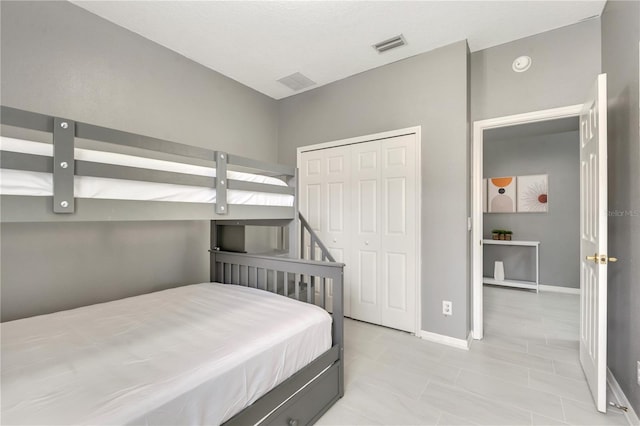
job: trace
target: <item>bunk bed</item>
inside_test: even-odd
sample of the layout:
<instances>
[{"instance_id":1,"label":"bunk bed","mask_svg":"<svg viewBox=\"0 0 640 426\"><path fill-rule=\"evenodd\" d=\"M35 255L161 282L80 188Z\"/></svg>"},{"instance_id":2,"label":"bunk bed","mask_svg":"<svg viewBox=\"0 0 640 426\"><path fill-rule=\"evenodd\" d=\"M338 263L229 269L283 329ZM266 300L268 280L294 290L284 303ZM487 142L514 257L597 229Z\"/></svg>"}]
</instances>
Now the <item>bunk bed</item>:
<instances>
[{"instance_id":1,"label":"bunk bed","mask_svg":"<svg viewBox=\"0 0 640 426\"><path fill-rule=\"evenodd\" d=\"M65 119L2 106L0 113L3 129L20 129L10 137L2 137L0 148L0 219L4 222L211 220L210 283L197 284L2 324L2 419L11 424L263 424L311 425L344 394L343 349L342 263L298 259L299 214L296 207L296 172L294 168ZM220 251L216 246L216 228L223 223L283 226L289 227L289 256L264 256ZM326 306L325 289L333 285L332 306ZM51 144L39 136L43 132L52 134Z\"/></svg>"}]
</instances>

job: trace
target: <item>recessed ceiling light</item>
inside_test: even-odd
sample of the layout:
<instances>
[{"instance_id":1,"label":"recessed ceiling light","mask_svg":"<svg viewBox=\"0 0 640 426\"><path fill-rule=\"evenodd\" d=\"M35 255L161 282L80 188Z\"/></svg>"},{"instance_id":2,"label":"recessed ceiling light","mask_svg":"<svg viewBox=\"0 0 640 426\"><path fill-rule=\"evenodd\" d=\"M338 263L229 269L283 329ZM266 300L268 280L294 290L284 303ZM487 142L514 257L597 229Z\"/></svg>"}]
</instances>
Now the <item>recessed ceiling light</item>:
<instances>
[{"instance_id":1,"label":"recessed ceiling light","mask_svg":"<svg viewBox=\"0 0 640 426\"><path fill-rule=\"evenodd\" d=\"M513 61L512 67L513 71L520 73L523 72L527 71L530 67L532 63L532 59L528 56L521 56L517 58Z\"/></svg>"}]
</instances>

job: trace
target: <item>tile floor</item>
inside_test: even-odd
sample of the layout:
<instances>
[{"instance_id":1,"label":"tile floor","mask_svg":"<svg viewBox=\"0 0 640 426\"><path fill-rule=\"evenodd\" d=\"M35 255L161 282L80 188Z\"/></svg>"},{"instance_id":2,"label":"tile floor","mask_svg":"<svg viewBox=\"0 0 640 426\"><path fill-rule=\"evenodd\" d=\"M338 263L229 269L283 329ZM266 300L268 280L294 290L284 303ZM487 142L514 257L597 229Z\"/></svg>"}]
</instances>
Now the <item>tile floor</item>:
<instances>
[{"instance_id":1,"label":"tile floor","mask_svg":"<svg viewBox=\"0 0 640 426\"><path fill-rule=\"evenodd\" d=\"M460 350L419 339L406 333L347 319L345 325L345 395L319 420L318 425L474 425L628 425L620 410L610 408L606 415L598 413L594 407L578 361L579 296L554 293L541 293L485 286L485 338L481 341L473 341L470 351Z\"/></svg>"}]
</instances>

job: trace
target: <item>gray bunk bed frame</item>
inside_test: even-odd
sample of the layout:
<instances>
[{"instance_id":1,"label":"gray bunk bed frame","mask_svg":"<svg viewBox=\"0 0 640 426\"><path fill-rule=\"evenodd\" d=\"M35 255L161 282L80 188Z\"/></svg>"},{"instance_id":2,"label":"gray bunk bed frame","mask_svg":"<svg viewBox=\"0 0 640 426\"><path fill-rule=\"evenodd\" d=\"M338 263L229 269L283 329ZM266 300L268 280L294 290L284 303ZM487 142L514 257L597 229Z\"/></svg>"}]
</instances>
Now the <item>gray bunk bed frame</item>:
<instances>
[{"instance_id":1,"label":"gray bunk bed frame","mask_svg":"<svg viewBox=\"0 0 640 426\"><path fill-rule=\"evenodd\" d=\"M53 173L53 196L2 195L0 201L0 215L2 223L19 222L97 221L211 220L210 280L227 284L249 286L276 293L308 303L317 304L330 311L332 318L332 347L322 355L226 422L225 425L247 425L254 424L295 426L315 423L344 393L343 263L336 263L297 210L297 173L294 167L260 161L234 155L47 115L1 106L0 123L5 126L53 134L53 157L5 151L1 154L0 168ZM74 179L75 175L210 187L216 188L216 204L198 203L93 199L74 199ZM162 158L156 154L169 155L187 164L215 164L216 178L76 160L74 154L76 138L145 150L151 158ZM219 224L285 226L289 228L289 257L256 255L218 251L216 234ZM227 203L227 189L276 193L295 195L294 207L236 205ZM280 186L227 179L227 165L266 175L284 177L289 186ZM322 261L297 259L303 249L305 232L309 233L311 240L323 252ZM333 286L333 306L326 306L325 289L330 281ZM320 294L320 300L315 300L316 291Z\"/></svg>"}]
</instances>

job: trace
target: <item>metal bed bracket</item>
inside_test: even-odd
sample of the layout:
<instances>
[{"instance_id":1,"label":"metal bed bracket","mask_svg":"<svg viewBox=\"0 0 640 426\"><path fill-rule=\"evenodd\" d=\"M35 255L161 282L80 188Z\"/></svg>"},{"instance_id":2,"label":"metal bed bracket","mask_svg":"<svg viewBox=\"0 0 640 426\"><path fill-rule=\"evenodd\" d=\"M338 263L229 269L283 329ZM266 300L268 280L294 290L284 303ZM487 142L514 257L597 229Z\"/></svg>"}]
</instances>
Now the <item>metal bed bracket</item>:
<instances>
[{"instance_id":1,"label":"metal bed bracket","mask_svg":"<svg viewBox=\"0 0 640 426\"><path fill-rule=\"evenodd\" d=\"M215 182L216 190L216 197L215 210L216 214L225 215L228 213L227 196L227 189L228 185L227 178L227 167L228 155L226 152L216 151L216 178Z\"/></svg>"},{"instance_id":2,"label":"metal bed bracket","mask_svg":"<svg viewBox=\"0 0 640 426\"><path fill-rule=\"evenodd\" d=\"M53 157L53 213L72 214L75 210L74 187L75 164L74 153L75 123L74 121L58 118L54 118L53 135L54 156Z\"/></svg>"}]
</instances>

